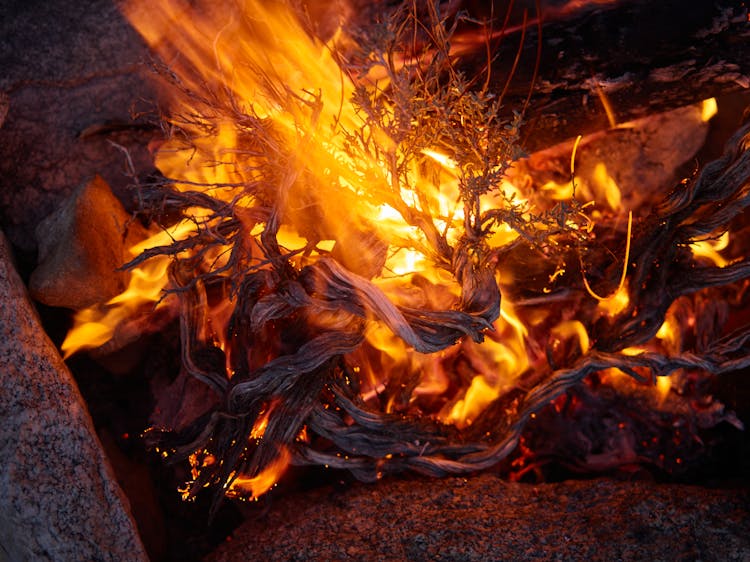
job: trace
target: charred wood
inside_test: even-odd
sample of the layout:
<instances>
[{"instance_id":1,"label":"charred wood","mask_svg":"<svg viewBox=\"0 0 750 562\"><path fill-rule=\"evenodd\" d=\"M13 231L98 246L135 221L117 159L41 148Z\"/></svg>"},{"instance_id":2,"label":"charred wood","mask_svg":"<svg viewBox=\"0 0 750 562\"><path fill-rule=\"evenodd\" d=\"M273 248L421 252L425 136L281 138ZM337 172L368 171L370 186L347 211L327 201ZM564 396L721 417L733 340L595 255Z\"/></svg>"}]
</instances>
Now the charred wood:
<instances>
[{"instance_id":1,"label":"charred wood","mask_svg":"<svg viewBox=\"0 0 750 562\"><path fill-rule=\"evenodd\" d=\"M750 29L747 6L728 0L691 5L689 9L678 0L655 3L642 0L623 0L616 2L597 4L564 17L546 20L543 7L541 16L529 8L526 24L502 31L503 6L496 6L495 34L483 31L467 32L454 40L453 49L459 58L461 67L481 85L486 79L489 90L501 95L507 113L526 107L521 143L530 151L535 151L565 139L605 129L611 125L690 104L704 99L750 89ZM486 65L488 48L491 55L490 68Z\"/></svg>"}]
</instances>

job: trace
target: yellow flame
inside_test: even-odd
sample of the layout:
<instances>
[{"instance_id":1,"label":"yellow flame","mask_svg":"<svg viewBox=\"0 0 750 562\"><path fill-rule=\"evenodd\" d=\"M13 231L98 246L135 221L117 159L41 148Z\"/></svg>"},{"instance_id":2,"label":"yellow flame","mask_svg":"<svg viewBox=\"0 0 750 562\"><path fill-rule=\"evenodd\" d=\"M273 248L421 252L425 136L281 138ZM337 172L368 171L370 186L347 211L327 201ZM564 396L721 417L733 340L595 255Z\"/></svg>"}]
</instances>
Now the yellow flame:
<instances>
[{"instance_id":1,"label":"yellow flame","mask_svg":"<svg viewBox=\"0 0 750 562\"><path fill-rule=\"evenodd\" d=\"M574 337L578 339L580 349L583 354L589 353L590 345L590 339L587 331L584 325L579 320L571 320L561 322L554 327L549 333L565 338Z\"/></svg>"},{"instance_id":2,"label":"yellow flame","mask_svg":"<svg viewBox=\"0 0 750 562\"><path fill-rule=\"evenodd\" d=\"M602 86L597 80L595 83L595 89L605 111L609 124L611 128L615 128L617 125L617 120L611 103L609 99L606 95Z\"/></svg>"},{"instance_id":3,"label":"yellow flame","mask_svg":"<svg viewBox=\"0 0 750 562\"><path fill-rule=\"evenodd\" d=\"M661 403L665 400L671 389L671 382L669 376L657 376L656 379L656 386L658 398L660 403Z\"/></svg>"},{"instance_id":4,"label":"yellow flame","mask_svg":"<svg viewBox=\"0 0 750 562\"><path fill-rule=\"evenodd\" d=\"M575 187L575 183L571 181L561 184L551 180L541 186L542 191L549 197L554 200L569 200L573 198Z\"/></svg>"},{"instance_id":5,"label":"yellow flame","mask_svg":"<svg viewBox=\"0 0 750 562\"><path fill-rule=\"evenodd\" d=\"M226 495L230 497L238 496L243 498L256 499L272 488L287 469L291 461L291 454L287 449L282 447L280 450L276 460L254 477L237 476L232 482Z\"/></svg>"},{"instance_id":6,"label":"yellow flame","mask_svg":"<svg viewBox=\"0 0 750 562\"><path fill-rule=\"evenodd\" d=\"M657 332L655 336L665 351L670 354L676 354L682 352L682 340L680 327L677 319L671 311L668 311L664 321ZM672 386L672 375L656 377L656 389L660 404L665 401Z\"/></svg>"},{"instance_id":7,"label":"yellow flame","mask_svg":"<svg viewBox=\"0 0 750 562\"><path fill-rule=\"evenodd\" d=\"M449 156L443 154L435 150L427 149L423 149L422 153L430 157L444 167L450 170L455 170L459 167L456 161Z\"/></svg>"},{"instance_id":8,"label":"yellow flame","mask_svg":"<svg viewBox=\"0 0 750 562\"><path fill-rule=\"evenodd\" d=\"M118 327L145 306L158 303L163 296L162 292L168 281L167 271L171 260L165 256L158 256L148 260L130 272L129 283L125 291L103 305L96 305L80 311L74 315L74 325L61 345L64 359L81 350L98 348L112 339ZM146 249L170 243L184 238L194 231L195 225L192 221L184 220L170 229L158 233L130 249L131 255L136 256Z\"/></svg>"},{"instance_id":9,"label":"yellow flame","mask_svg":"<svg viewBox=\"0 0 750 562\"><path fill-rule=\"evenodd\" d=\"M666 316L664 321L655 335L655 339L641 347L628 347L621 350L622 354L628 356L637 356L649 350L657 350L662 353L675 354L682 352L681 333L679 323L674 314L670 311ZM662 376L654 376L655 396L659 405L664 403L672 387L673 374ZM615 375L611 379L615 386L632 383L631 377L615 368L608 372Z\"/></svg>"},{"instance_id":10,"label":"yellow flame","mask_svg":"<svg viewBox=\"0 0 750 562\"><path fill-rule=\"evenodd\" d=\"M632 229L632 210L628 216L626 247L621 276L617 289L614 293L607 297L602 297L596 294L590 286L584 271L583 276L584 286L590 295L599 301L599 307L611 316L617 315L625 309L629 303L629 295L626 285L626 281L630 252Z\"/></svg>"},{"instance_id":11,"label":"yellow flame","mask_svg":"<svg viewBox=\"0 0 750 562\"><path fill-rule=\"evenodd\" d=\"M679 353L681 350L681 337L679 327L676 319L673 315L668 314L656 334L655 337L660 340L665 349L670 353Z\"/></svg>"},{"instance_id":12,"label":"yellow flame","mask_svg":"<svg viewBox=\"0 0 750 562\"><path fill-rule=\"evenodd\" d=\"M480 345L469 342L463 343L463 351L475 370L480 373L473 377L469 387L465 392L464 396L455 402L448 413L443 417L443 421L453 424L460 428L468 426L499 396L502 391L507 390L529 366L529 360L526 342L528 331L510 303L503 301L501 308L501 316L495 323L495 338L489 339Z\"/></svg>"},{"instance_id":13,"label":"yellow flame","mask_svg":"<svg viewBox=\"0 0 750 562\"><path fill-rule=\"evenodd\" d=\"M601 162L596 164L592 178L597 194L601 194L604 198L609 206L612 210L619 210L621 203L621 192L615 180L609 175L605 164Z\"/></svg>"},{"instance_id":14,"label":"yellow flame","mask_svg":"<svg viewBox=\"0 0 750 562\"><path fill-rule=\"evenodd\" d=\"M718 107L717 102L715 98L708 98L702 102L701 109L701 117L702 121L707 122L712 118L718 113Z\"/></svg>"},{"instance_id":15,"label":"yellow flame","mask_svg":"<svg viewBox=\"0 0 750 562\"><path fill-rule=\"evenodd\" d=\"M466 391L464 398L456 402L447 419L451 423L460 427L464 427L470 425L476 417L490 405L499 395L499 388L489 383L485 377L481 376L474 376L469 387Z\"/></svg>"},{"instance_id":16,"label":"yellow flame","mask_svg":"<svg viewBox=\"0 0 750 562\"><path fill-rule=\"evenodd\" d=\"M729 232L725 231L719 238L712 240L704 240L693 242L690 246L692 252L695 257L701 257L706 258L713 262L717 267L725 267L730 262L719 253L729 247Z\"/></svg>"},{"instance_id":17,"label":"yellow flame","mask_svg":"<svg viewBox=\"0 0 750 562\"><path fill-rule=\"evenodd\" d=\"M600 300L597 307L609 316L615 316L619 314L628 307L630 301L627 287L623 285L619 287L613 294Z\"/></svg>"}]
</instances>

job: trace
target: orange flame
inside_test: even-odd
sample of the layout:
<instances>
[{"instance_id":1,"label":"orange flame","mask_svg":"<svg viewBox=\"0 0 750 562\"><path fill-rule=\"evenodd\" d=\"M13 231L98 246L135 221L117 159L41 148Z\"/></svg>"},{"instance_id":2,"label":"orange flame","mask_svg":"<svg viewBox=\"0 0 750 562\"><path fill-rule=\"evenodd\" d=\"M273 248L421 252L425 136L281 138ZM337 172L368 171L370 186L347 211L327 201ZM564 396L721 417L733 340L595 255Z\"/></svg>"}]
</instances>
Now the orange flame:
<instances>
[{"instance_id":1,"label":"orange flame","mask_svg":"<svg viewBox=\"0 0 750 562\"><path fill-rule=\"evenodd\" d=\"M244 498L255 500L276 485L279 479L284 473L288 467L291 461L291 455L286 448L282 447L276 460L254 477L237 476L231 483L227 492L227 496Z\"/></svg>"},{"instance_id":2,"label":"orange flame","mask_svg":"<svg viewBox=\"0 0 750 562\"><path fill-rule=\"evenodd\" d=\"M197 9L179 0L164 0L157 9L145 0L133 0L124 8L128 18L188 91L204 92L234 106L246 118L272 124L288 160L277 189L284 192L285 220L277 235L278 243L289 251L292 263L336 252L352 262L368 259L356 232L366 232L388 248L382 263L371 275L373 283L396 304L410 306L425 303L450 309L462 292L459 282L429 256L427 235L405 216L412 211L429 215L450 244L458 241L466 217L460 201L459 165L440 145L422 150L419 162L407 162L408 181L399 186L392 163L397 144L384 130L370 130L382 156L355 161L347 149L347 133L361 130L364 120L350 101L355 93L355 82L339 68L332 43L343 36L339 31L327 45L307 34L290 8L282 4L245 0L236 11L205 3ZM375 400L388 383L388 372L420 373L413 396L442 396L452 385L441 361L461 349L472 369L463 386L438 406L438 419L461 428L468 426L531 367L529 330L511 301L504 297L494 331L482 345L464 341L436 357L415 353L384 324L371 321L365 334L367 346L347 359L363 379L361 394L364 401ZM213 121L202 117L210 103L173 88L170 101L175 123L189 135L175 135L161 144L154 157L157 168L181 191L209 191L212 196L232 204L242 220L242 210L258 203L243 187L259 179L241 124L224 118ZM130 288L104 306L82 311L62 347L66 357L79 350L100 346L113 337L119 325L144 306L158 306L168 284L169 258L157 257L132 270ZM291 451L281 448L275 461L255 476L236 475L226 494L257 498L271 488L291 463ZM606 298L596 295L583 274L583 283L603 314L618 315L629 303L627 280L632 220L630 212L622 274L617 290ZM212 221L209 211L193 209L191 219L130 249L134 257L149 248L189 237ZM226 327L234 305L228 298L206 313L210 324L201 336L226 351L228 376L233 351L226 338ZM592 199L618 213L622 205L620 189L602 162L586 184ZM580 320L557 321L550 334L564 338L575 338L583 354L592 346L586 327ZM505 180L498 192L482 196L481 209L497 207L501 199L520 206L527 201L521 188ZM549 183L541 189L551 200L571 200L575 194L575 159L581 137L577 138L571 154L571 181L563 185ZM489 243L498 248L516 240L520 235L507 224L495 224ZM247 219L248 247L260 253L262 225ZM251 439L263 439L273 405L269 406L252 427ZM221 266L227 258L221 250L205 258L203 267ZM433 286L415 296L408 283L418 276ZM550 284L566 271L560 266L549 278ZM385 408L388 412L399 406L393 399ZM205 456L203 463L217 462Z\"/></svg>"},{"instance_id":3,"label":"orange flame","mask_svg":"<svg viewBox=\"0 0 750 562\"><path fill-rule=\"evenodd\" d=\"M729 246L730 239L728 230L716 239L699 240L690 244L690 248L694 256L706 258L719 267L726 267L730 262L719 253Z\"/></svg>"},{"instance_id":4,"label":"orange flame","mask_svg":"<svg viewBox=\"0 0 750 562\"><path fill-rule=\"evenodd\" d=\"M68 333L61 346L65 359L81 350L98 348L113 338L118 327L137 312L145 307L159 307L168 278L167 273L170 261L166 256L160 256L147 261L143 266L133 269L130 273L129 284L125 291L102 306L94 306L78 312L74 317L74 326ZM174 240L183 239L191 233L195 226L191 221L182 221L172 228L159 233L132 247L129 251L133 257L138 256L144 249L167 244Z\"/></svg>"}]
</instances>

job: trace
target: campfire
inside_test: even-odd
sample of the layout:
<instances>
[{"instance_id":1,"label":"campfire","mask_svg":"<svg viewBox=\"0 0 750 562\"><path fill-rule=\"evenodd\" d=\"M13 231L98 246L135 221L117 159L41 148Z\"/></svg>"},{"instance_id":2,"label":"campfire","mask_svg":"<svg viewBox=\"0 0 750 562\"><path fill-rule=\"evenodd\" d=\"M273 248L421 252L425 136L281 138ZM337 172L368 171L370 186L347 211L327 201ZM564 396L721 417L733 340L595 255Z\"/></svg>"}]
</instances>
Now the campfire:
<instances>
[{"instance_id":1,"label":"campfire","mask_svg":"<svg viewBox=\"0 0 750 562\"><path fill-rule=\"evenodd\" d=\"M367 481L407 469L435 476L466 473L493 467L516 450L527 422L549 403L573 412L611 392L655 416L669 415L690 427L702 413L713 424L733 418L701 390L700 378L744 367L746 330L724 331L727 308L709 302L742 302L748 266L733 241L741 235L748 166L742 130L730 145L726 156L700 175L645 198L633 184L625 194L602 162L577 175L576 156L588 146L577 141L546 183L519 163L518 121L499 117L501 98L471 82L452 66L451 37L435 6L424 23L409 9L371 36L367 52L342 52L350 38L335 35L326 43L310 34L289 8L249 3L233 12L203 6L196 14L175 2L156 12L132 2L126 12L164 62L170 97L165 139L152 148L164 179L136 184L142 214L158 232L131 248L129 288L112 300L81 311L61 350L67 355L115 341L137 316L167 308L179 315L183 373L204 383L216 397L201 415L176 427L153 427L149 436L166 456L190 459L195 475L183 492L189 498L209 484L224 494L255 498L271 488L290 463L342 468ZM681 456L650 458L648 445L633 442L627 413L621 413L619 442L597 452L582 450L564 461L584 470L644 459L664 465L683 462ZM525 465L540 455L533 449L514 463ZM696 113L708 120L713 102L707 100ZM698 403L700 410L683 412L676 402Z\"/></svg>"},{"instance_id":2,"label":"campfire","mask_svg":"<svg viewBox=\"0 0 750 562\"><path fill-rule=\"evenodd\" d=\"M303 468L344 472L368 483L393 475L465 476L489 470L511 480L545 481L555 470L587 475L646 467L671 475L690 473L707 455L706 433L723 423L742 430L743 422L714 394L716 378L749 368L747 206L750 201L750 132L745 124L727 141L722 155L700 168L693 165L718 108L711 96L619 118L616 85L596 83L590 101L608 121L607 128L551 133L550 140L530 140L528 124L543 127L533 113L542 57L542 12L508 5L503 13L466 12L437 4L406 2L366 25L351 11L320 14L302 4L249 0L218 7L206 2L130 0L122 11L149 45L162 99L148 147L155 169L139 169L128 148L113 142L127 164L130 198L125 209L100 177L88 183L40 225L39 262L29 281L33 296L43 303L77 309L60 351L66 359L88 354L103 362L126 355L143 340L173 328L179 339L179 371L155 390L154 407L142 438L166 462L190 470L179 492L185 500L208 496L215 512L225 497L254 501ZM554 21L617 2L571 3L548 13ZM112 238L94 242L92 224L111 223ZM529 68L520 69L533 32L539 39ZM69 268L70 253L76 253L80 267ZM504 48L517 56L497 61ZM528 73L524 91L514 85Z\"/></svg>"}]
</instances>

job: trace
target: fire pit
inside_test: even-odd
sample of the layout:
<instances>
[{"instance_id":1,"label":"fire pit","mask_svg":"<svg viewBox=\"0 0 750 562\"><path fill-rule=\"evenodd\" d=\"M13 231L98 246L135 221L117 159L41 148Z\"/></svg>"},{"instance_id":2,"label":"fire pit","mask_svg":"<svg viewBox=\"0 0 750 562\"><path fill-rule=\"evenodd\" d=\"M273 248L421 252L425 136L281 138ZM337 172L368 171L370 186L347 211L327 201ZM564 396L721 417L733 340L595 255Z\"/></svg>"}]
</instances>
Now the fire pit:
<instances>
[{"instance_id":1,"label":"fire pit","mask_svg":"<svg viewBox=\"0 0 750 562\"><path fill-rule=\"evenodd\" d=\"M181 495L221 519L227 497L264 501L275 485L353 477L370 483L389 477L468 475L487 469L513 480L547 481L572 475L650 470L661 478L705 478L743 422L716 394L720 377L738 377L747 367L747 263L744 246L750 155L739 119L722 155L706 141L717 109L729 108L728 94L744 85L747 70L723 59L695 63L727 35L748 34L746 9L716 6L709 24L690 30L705 41L695 47L695 59L658 67L656 48L632 105L621 98L637 81L631 68L618 83L569 64L586 98L569 93L550 105L549 32L590 30L644 10L642 2L599 2L582 8L546 6L551 28L539 17L540 7L485 14L429 5L381 8L388 18L357 28L360 18L252 2L220 8L166 1L159 9L134 1L122 9L156 54L163 105L154 120L88 125L80 138L133 135L123 143L109 137L111 149L126 165L126 181L89 180L36 228L38 256L29 255L31 294L46 305L77 309L73 327L58 338L97 419L96 392L103 385L85 371L138 372L142 393L154 393L154 407L137 407L128 429L102 438L136 450L144 443L177 467L167 478L181 481ZM548 117L573 99L610 121L608 128L559 143L571 130ZM705 88L679 88L671 79L678 72L703 76ZM561 61L568 46L562 32L552 37ZM154 342L174 349L175 358L155 351ZM660 96L648 89L653 83L668 84ZM144 146L153 156L156 169L148 168ZM732 478L748 466L740 457ZM49 309L50 332L59 314Z\"/></svg>"}]
</instances>

